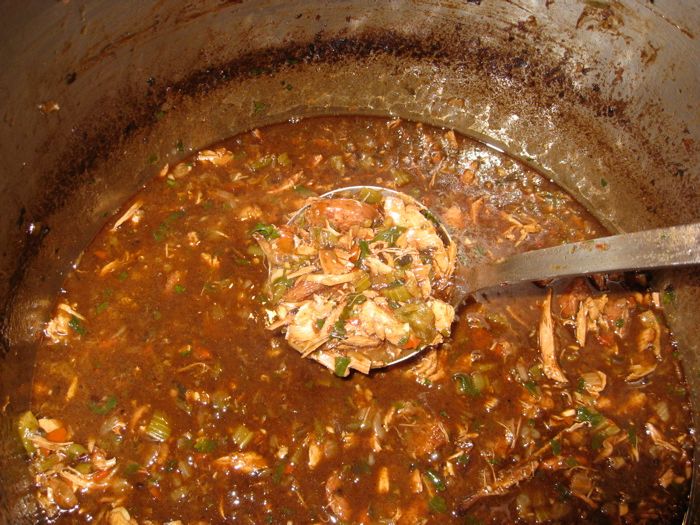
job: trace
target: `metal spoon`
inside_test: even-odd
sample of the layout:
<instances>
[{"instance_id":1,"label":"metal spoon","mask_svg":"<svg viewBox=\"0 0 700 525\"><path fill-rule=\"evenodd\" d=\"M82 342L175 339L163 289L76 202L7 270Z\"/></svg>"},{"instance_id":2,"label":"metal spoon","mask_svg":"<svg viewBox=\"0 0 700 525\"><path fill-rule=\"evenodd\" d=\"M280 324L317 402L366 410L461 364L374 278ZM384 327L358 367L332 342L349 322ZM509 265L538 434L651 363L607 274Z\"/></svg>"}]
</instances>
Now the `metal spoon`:
<instances>
[{"instance_id":1,"label":"metal spoon","mask_svg":"<svg viewBox=\"0 0 700 525\"><path fill-rule=\"evenodd\" d=\"M645 270L687 266L700 264L700 222L631 233L627 233L535 250L514 255L499 262L470 265L458 264L454 274L454 289L452 304L457 308L469 295L494 287L525 282L605 272ZM333 190L324 194L319 198L328 198L342 196L358 196L362 190L374 190L386 195L393 195L414 203L427 212L427 216L434 222L445 243L452 242L450 232L435 214L417 200L401 192L381 187L367 186L352 186ZM393 361L387 362L381 366L390 366L409 359L426 348L402 356ZM305 206L293 215L288 224L296 222L304 213L309 206Z\"/></svg>"}]
</instances>

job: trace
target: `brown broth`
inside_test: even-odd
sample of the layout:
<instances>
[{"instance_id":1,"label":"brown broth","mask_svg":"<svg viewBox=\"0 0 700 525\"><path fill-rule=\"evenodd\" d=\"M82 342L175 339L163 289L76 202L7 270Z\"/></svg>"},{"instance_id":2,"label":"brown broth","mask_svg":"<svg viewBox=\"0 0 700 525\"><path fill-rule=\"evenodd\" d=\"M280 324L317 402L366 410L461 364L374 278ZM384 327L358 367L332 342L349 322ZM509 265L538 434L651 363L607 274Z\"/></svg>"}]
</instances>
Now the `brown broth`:
<instances>
[{"instance_id":1,"label":"brown broth","mask_svg":"<svg viewBox=\"0 0 700 525\"><path fill-rule=\"evenodd\" d=\"M688 500L693 442L686 387L662 311L663 296L646 290L635 276L612 276L551 282L557 359L569 383L552 382L543 371L538 334L546 288L528 284L478 295L460 310L451 341L411 362L387 370L341 379L287 347L282 334L265 331L263 285L268 271L249 231L259 222L280 224L312 194L351 184L395 185L421 200L454 229L466 263L496 259L512 253L606 234L601 225L567 194L535 172L484 145L451 132L409 122L360 117L328 117L274 125L223 141L215 163L189 158L148 183L97 236L67 280L58 301L74 310L59 310L37 355L32 412L39 418L56 418L67 433L52 434L116 459L116 464L102 469L89 452L46 468L47 453L32 454L40 497L74 488L78 504L68 496L59 507L47 504L58 524L106 520L113 507L124 508L137 523L408 523L674 523L683 513ZM81 489L57 471L70 464L93 483ZM168 420L167 437L147 425L156 411ZM577 316L587 325L585 345L576 340ZM136 215L114 228L114 224L132 205ZM628 376L645 368L653 371L635 381ZM596 393L596 379L605 377L604 389Z\"/></svg>"}]
</instances>

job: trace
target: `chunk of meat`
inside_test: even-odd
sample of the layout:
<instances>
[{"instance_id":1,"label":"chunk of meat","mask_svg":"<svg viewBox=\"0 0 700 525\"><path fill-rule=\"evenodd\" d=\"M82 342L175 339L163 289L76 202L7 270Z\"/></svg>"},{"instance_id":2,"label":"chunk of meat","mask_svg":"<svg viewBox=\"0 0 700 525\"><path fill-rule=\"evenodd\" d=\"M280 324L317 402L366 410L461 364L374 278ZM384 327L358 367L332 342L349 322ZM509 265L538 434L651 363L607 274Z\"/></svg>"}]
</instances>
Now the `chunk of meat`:
<instances>
[{"instance_id":1,"label":"chunk of meat","mask_svg":"<svg viewBox=\"0 0 700 525\"><path fill-rule=\"evenodd\" d=\"M383 340L387 340L393 344L398 345L400 341L408 335L410 328L409 323L399 321L389 310L378 305L373 300L369 300L362 304L360 309L359 318L362 328L368 335L374 335Z\"/></svg>"},{"instance_id":2,"label":"chunk of meat","mask_svg":"<svg viewBox=\"0 0 700 525\"><path fill-rule=\"evenodd\" d=\"M138 525L137 521L131 518L127 510L123 507L116 507L109 512L107 516L107 521L108 525Z\"/></svg>"},{"instance_id":3,"label":"chunk of meat","mask_svg":"<svg viewBox=\"0 0 700 525\"><path fill-rule=\"evenodd\" d=\"M309 224L316 226L325 227L327 222L340 231L346 231L353 226L368 226L380 216L378 209L374 206L360 202L354 199L338 198L336 199L321 199L311 204L305 215Z\"/></svg>"},{"instance_id":4,"label":"chunk of meat","mask_svg":"<svg viewBox=\"0 0 700 525\"><path fill-rule=\"evenodd\" d=\"M343 495L342 480L340 475L337 471L332 473L326 482L325 487L326 500L327 500L329 508L334 515L341 520L346 521L350 521L352 517L351 507L348 501Z\"/></svg>"},{"instance_id":5,"label":"chunk of meat","mask_svg":"<svg viewBox=\"0 0 700 525\"><path fill-rule=\"evenodd\" d=\"M512 488L516 486L521 482L530 478L534 475L540 464L539 460L530 460L498 473L493 484L487 484L480 490L462 502L457 509L461 512L465 512L478 501L485 497L496 496L505 494Z\"/></svg>"},{"instance_id":6,"label":"chunk of meat","mask_svg":"<svg viewBox=\"0 0 700 525\"><path fill-rule=\"evenodd\" d=\"M647 311L640 314L638 318L643 327L638 336L637 340L639 352L643 352L648 349L652 350L656 358L660 358L661 354L661 329L658 320L653 312Z\"/></svg>"},{"instance_id":7,"label":"chunk of meat","mask_svg":"<svg viewBox=\"0 0 700 525\"><path fill-rule=\"evenodd\" d=\"M454 320L455 314L454 308L449 304L437 299L429 303L435 317L435 329L439 332L449 331Z\"/></svg>"},{"instance_id":8,"label":"chunk of meat","mask_svg":"<svg viewBox=\"0 0 700 525\"><path fill-rule=\"evenodd\" d=\"M590 295L590 289L585 279L581 277L574 279L567 289L567 290L557 296L557 301L560 311L561 317L568 318L572 317L577 311L580 302Z\"/></svg>"},{"instance_id":9,"label":"chunk of meat","mask_svg":"<svg viewBox=\"0 0 700 525\"><path fill-rule=\"evenodd\" d=\"M285 294L282 299L283 302L300 302L307 299L318 292L325 288L325 285L320 283L306 280L307 279L297 279L294 284Z\"/></svg>"},{"instance_id":10,"label":"chunk of meat","mask_svg":"<svg viewBox=\"0 0 700 525\"><path fill-rule=\"evenodd\" d=\"M335 249L323 249L319 250L319 259L323 272L327 274L347 274L355 267L349 260L349 254L343 250Z\"/></svg>"},{"instance_id":11,"label":"chunk of meat","mask_svg":"<svg viewBox=\"0 0 700 525\"><path fill-rule=\"evenodd\" d=\"M425 458L445 445L449 442L449 437L442 423L429 413L423 408L414 404L406 404L408 405L400 410L397 415L398 427L407 450L414 458Z\"/></svg>"},{"instance_id":12,"label":"chunk of meat","mask_svg":"<svg viewBox=\"0 0 700 525\"><path fill-rule=\"evenodd\" d=\"M266 459L256 452L241 452L239 453L232 453L228 455L220 457L213 462L215 466L241 472L247 474L255 474L269 467Z\"/></svg>"},{"instance_id":13,"label":"chunk of meat","mask_svg":"<svg viewBox=\"0 0 700 525\"><path fill-rule=\"evenodd\" d=\"M542 311L539 326L539 341L543 364L543 369L545 374L548 378L561 383L568 383L568 380L559 366L556 356L556 350L553 329L553 323L551 311L552 291L550 288L542 304Z\"/></svg>"}]
</instances>

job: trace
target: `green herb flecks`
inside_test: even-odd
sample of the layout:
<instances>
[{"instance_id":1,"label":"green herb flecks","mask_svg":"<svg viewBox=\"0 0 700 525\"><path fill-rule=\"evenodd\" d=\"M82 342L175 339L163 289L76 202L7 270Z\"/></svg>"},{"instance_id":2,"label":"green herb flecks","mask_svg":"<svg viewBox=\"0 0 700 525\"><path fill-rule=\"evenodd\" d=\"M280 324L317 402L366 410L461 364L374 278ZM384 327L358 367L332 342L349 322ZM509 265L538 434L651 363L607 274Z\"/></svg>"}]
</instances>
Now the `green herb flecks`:
<instances>
[{"instance_id":1,"label":"green herb flecks","mask_svg":"<svg viewBox=\"0 0 700 525\"><path fill-rule=\"evenodd\" d=\"M251 231L251 233L258 233L263 237L268 240L279 238L280 234L276 227L272 224L258 223Z\"/></svg>"},{"instance_id":2,"label":"green herb flecks","mask_svg":"<svg viewBox=\"0 0 700 525\"><path fill-rule=\"evenodd\" d=\"M339 377L345 377L347 374L347 370L349 365L351 361L349 357L341 356L340 357L336 357L334 371L335 375Z\"/></svg>"},{"instance_id":3,"label":"green herb flecks","mask_svg":"<svg viewBox=\"0 0 700 525\"><path fill-rule=\"evenodd\" d=\"M68 324L71 329L81 336L85 335L87 331L85 327L80 319L73 314L70 319Z\"/></svg>"},{"instance_id":4,"label":"green herb flecks","mask_svg":"<svg viewBox=\"0 0 700 525\"><path fill-rule=\"evenodd\" d=\"M94 413L100 415L105 415L112 411L117 405L117 400L114 395L110 395L102 399L102 401L98 403L92 402L88 404L90 410Z\"/></svg>"}]
</instances>

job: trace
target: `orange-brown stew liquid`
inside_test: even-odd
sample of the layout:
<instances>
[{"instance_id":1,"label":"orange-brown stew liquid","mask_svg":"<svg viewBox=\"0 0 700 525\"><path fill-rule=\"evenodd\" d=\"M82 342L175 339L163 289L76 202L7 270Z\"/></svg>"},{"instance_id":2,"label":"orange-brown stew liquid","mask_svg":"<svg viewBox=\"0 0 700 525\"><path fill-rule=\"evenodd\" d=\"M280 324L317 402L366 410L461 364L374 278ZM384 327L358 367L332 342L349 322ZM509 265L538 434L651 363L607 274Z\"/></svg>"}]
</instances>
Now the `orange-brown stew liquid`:
<instances>
[{"instance_id":1,"label":"orange-brown stew liquid","mask_svg":"<svg viewBox=\"0 0 700 525\"><path fill-rule=\"evenodd\" d=\"M465 263L491 260L517 252L604 235L601 225L559 188L510 158L454 133L414 123L359 117L332 117L276 125L234 137L165 171L145 186L98 235L67 280L37 360L32 411L42 426L31 461L40 499L58 523L102 522L119 523L341 523L669 523L679 520L688 501L693 441L686 388L661 307L673 293L652 293L630 276L583 278L490 291L463 305L449 342L411 362L382 371L342 379L287 347L282 334L265 331L264 260L249 232L259 223L281 223L310 196L341 186L368 184L399 188L424 202L454 230ZM550 289L556 362L568 382L552 380L543 367L541 323Z\"/></svg>"}]
</instances>

